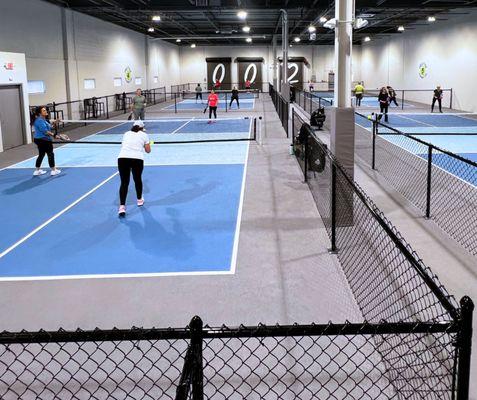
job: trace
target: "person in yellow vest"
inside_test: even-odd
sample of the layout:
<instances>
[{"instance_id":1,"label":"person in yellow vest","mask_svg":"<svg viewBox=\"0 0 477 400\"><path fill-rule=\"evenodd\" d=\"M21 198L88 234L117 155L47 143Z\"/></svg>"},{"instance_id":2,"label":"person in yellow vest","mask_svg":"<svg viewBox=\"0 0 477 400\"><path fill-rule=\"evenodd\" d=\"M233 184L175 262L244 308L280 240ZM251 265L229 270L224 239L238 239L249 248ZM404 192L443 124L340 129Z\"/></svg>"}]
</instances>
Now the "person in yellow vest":
<instances>
[{"instance_id":1,"label":"person in yellow vest","mask_svg":"<svg viewBox=\"0 0 477 400\"><path fill-rule=\"evenodd\" d=\"M355 86L354 91L356 99L356 106L361 106L361 101L363 97L365 90L364 85L363 87L363 82L357 82L359 83Z\"/></svg>"}]
</instances>

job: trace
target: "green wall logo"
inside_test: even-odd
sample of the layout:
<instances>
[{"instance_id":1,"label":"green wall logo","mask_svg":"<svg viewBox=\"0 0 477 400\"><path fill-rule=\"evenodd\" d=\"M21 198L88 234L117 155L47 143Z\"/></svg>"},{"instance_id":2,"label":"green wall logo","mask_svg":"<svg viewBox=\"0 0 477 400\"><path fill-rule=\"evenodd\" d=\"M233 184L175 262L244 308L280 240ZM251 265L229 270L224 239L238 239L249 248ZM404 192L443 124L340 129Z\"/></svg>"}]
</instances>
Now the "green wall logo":
<instances>
[{"instance_id":1,"label":"green wall logo","mask_svg":"<svg viewBox=\"0 0 477 400\"><path fill-rule=\"evenodd\" d=\"M419 75L421 79L423 79L427 76L428 72L428 68L427 64L423 62L424 63L420 63L419 68Z\"/></svg>"},{"instance_id":2,"label":"green wall logo","mask_svg":"<svg viewBox=\"0 0 477 400\"><path fill-rule=\"evenodd\" d=\"M129 83L132 81L132 71L130 67L126 67L124 71L125 75L125 80L128 84Z\"/></svg>"}]
</instances>

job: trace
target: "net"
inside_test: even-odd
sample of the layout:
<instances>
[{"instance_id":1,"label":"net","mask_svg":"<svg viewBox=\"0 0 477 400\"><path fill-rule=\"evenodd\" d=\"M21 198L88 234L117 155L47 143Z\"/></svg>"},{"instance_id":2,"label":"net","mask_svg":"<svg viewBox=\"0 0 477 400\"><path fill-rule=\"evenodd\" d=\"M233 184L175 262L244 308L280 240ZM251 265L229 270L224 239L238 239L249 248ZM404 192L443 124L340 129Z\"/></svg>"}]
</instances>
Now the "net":
<instances>
[{"instance_id":1,"label":"net","mask_svg":"<svg viewBox=\"0 0 477 400\"><path fill-rule=\"evenodd\" d=\"M259 97L259 89L251 89L249 90L238 90L238 95L240 100L255 99ZM219 96L219 99L231 99L232 95L232 90L218 90L214 92ZM191 99L195 100L196 94L195 90L191 90L187 91L181 91L180 96L184 99ZM205 99L212 91L202 91L202 97Z\"/></svg>"},{"instance_id":2,"label":"net","mask_svg":"<svg viewBox=\"0 0 477 400\"><path fill-rule=\"evenodd\" d=\"M144 121L145 131L155 144L178 144L214 142L252 141L257 139L257 118L239 118L217 119L211 121L207 119L161 119ZM121 144L124 133L130 130L133 125L133 121L117 120L97 120L93 121L64 121L68 123L88 123L85 127L77 132L69 133L70 141L55 141L56 144L72 143L81 144L95 144L116 145Z\"/></svg>"}]
</instances>

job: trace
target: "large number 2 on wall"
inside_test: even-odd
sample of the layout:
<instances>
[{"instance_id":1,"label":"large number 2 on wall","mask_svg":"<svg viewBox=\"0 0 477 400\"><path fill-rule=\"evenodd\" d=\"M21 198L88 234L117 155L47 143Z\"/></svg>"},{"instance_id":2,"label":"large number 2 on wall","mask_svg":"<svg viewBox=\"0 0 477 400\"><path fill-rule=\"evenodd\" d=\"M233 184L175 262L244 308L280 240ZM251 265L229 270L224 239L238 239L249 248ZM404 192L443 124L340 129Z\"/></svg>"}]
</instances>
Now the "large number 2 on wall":
<instances>
[{"instance_id":1,"label":"large number 2 on wall","mask_svg":"<svg viewBox=\"0 0 477 400\"><path fill-rule=\"evenodd\" d=\"M223 64L218 64L215 68L213 72L212 77L213 82L215 82L217 79L217 73L220 68L221 70L221 75L219 79L219 82L223 82L225 75L225 65Z\"/></svg>"},{"instance_id":2,"label":"large number 2 on wall","mask_svg":"<svg viewBox=\"0 0 477 400\"><path fill-rule=\"evenodd\" d=\"M288 82L292 84L298 82L298 80L293 80L296 76L298 73L298 66L296 63L292 63L288 65L288 69L294 69L294 71L288 78Z\"/></svg>"},{"instance_id":3,"label":"large number 2 on wall","mask_svg":"<svg viewBox=\"0 0 477 400\"><path fill-rule=\"evenodd\" d=\"M254 83L257 76L257 68L256 64L250 64L245 71L244 76L244 81L250 80L251 83ZM251 69L253 70L252 78L250 79L248 79L249 74Z\"/></svg>"}]
</instances>

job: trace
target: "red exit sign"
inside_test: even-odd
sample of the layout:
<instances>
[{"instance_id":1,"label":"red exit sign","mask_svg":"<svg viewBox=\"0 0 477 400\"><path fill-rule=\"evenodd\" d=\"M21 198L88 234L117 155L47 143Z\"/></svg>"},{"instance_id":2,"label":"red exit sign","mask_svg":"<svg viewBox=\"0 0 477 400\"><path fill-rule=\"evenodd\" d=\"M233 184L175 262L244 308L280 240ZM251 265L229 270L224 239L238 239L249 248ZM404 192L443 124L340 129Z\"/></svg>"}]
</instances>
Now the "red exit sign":
<instances>
[{"instance_id":1,"label":"red exit sign","mask_svg":"<svg viewBox=\"0 0 477 400\"><path fill-rule=\"evenodd\" d=\"M4 68L7 70L13 70L14 68L14 63L10 62L8 62L4 64Z\"/></svg>"}]
</instances>

